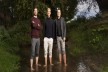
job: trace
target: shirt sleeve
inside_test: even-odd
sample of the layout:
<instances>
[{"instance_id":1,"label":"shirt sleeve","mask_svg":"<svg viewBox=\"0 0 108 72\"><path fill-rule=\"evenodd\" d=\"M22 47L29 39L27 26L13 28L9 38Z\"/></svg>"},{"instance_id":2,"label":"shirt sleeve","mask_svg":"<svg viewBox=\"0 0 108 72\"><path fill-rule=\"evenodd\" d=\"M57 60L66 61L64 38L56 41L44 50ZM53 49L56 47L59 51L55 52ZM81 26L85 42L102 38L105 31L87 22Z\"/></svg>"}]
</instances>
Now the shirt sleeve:
<instances>
[{"instance_id":1,"label":"shirt sleeve","mask_svg":"<svg viewBox=\"0 0 108 72\"><path fill-rule=\"evenodd\" d=\"M32 17L31 22L31 24L34 29L40 30L41 28L41 24L40 20L38 20L38 24L37 25Z\"/></svg>"},{"instance_id":2,"label":"shirt sleeve","mask_svg":"<svg viewBox=\"0 0 108 72\"><path fill-rule=\"evenodd\" d=\"M36 29L41 30L41 23L39 19L39 22L36 27Z\"/></svg>"},{"instance_id":3,"label":"shirt sleeve","mask_svg":"<svg viewBox=\"0 0 108 72\"><path fill-rule=\"evenodd\" d=\"M63 17L63 22L64 26L63 24L64 28L64 37L66 37L66 23Z\"/></svg>"}]
</instances>

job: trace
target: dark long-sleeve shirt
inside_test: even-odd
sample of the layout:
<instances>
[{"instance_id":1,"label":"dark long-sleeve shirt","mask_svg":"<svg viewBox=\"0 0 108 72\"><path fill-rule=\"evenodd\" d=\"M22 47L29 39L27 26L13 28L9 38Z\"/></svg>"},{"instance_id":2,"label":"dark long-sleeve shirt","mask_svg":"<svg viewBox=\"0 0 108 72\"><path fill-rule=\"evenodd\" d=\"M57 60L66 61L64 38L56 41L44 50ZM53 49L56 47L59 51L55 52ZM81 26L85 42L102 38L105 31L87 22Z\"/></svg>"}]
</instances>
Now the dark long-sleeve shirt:
<instances>
[{"instance_id":1,"label":"dark long-sleeve shirt","mask_svg":"<svg viewBox=\"0 0 108 72\"><path fill-rule=\"evenodd\" d=\"M60 37L62 36L61 25L61 19L57 19L57 36L61 36Z\"/></svg>"},{"instance_id":2,"label":"dark long-sleeve shirt","mask_svg":"<svg viewBox=\"0 0 108 72\"><path fill-rule=\"evenodd\" d=\"M38 18L32 17L31 20L31 37L34 38L39 38L40 36L41 24L40 20Z\"/></svg>"},{"instance_id":3,"label":"dark long-sleeve shirt","mask_svg":"<svg viewBox=\"0 0 108 72\"><path fill-rule=\"evenodd\" d=\"M46 18L44 22L44 30L43 28L44 32L44 37L53 38L54 38L54 34L55 26L54 20L50 18Z\"/></svg>"}]
</instances>

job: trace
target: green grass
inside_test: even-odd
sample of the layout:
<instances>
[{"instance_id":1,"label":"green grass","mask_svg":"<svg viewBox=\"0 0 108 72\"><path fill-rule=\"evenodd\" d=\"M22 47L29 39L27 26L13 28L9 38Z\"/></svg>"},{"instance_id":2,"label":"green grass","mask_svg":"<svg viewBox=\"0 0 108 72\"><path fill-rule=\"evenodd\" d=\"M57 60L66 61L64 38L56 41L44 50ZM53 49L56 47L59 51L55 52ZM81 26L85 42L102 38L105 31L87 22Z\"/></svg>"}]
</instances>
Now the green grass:
<instances>
[{"instance_id":1,"label":"green grass","mask_svg":"<svg viewBox=\"0 0 108 72\"><path fill-rule=\"evenodd\" d=\"M4 28L6 27L1 26L0 29L0 72L18 72L19 66L19 62L20 58L18 54L19 49L17 44L13 44L15 43L13 39L12 41L12 37L10 37L10 35L7 29Z\"/></svg>"},{"instance_id":2,"label":"green grass","mask_svg":"<svg viewBox=\"0 0 108 72\"><path fill-rule=\"evenodd\" d=\"M11 27L7 29L3 26L0 27L0 72L18 72L18 71L20 67L20 63L19 65L20 61L20 57L19 54L20 56L19 48L20 50L19 46L21 45L25 45L30 43L30 35L29 31L30 31L29 27L30 29L29 25L30 27L29 21L20 21L18 22L14 25Z\"/></svg>"},{"instance_id":3,"label":"green grass","mask_svg":"<svg viewBox=\"0 0 108 72\"><path fill-rule=\"evenodd\" d=\"M14 54L8 49L11 49L11 47L8 47L10 46L4 43L1 43L0 46L0 72L18 72L19 66L18 61L19 63L19 56L15 54Z\"/></svg>"},{"instance_id":4,"label":"green grass","mask_svg":"<svg viewBox=\"0 0 108 72\"><path fill-rule=\"evenodd\" d=\"M108 72L108 67L103 67L100 72Z\"/></svg>"}]
</instances>

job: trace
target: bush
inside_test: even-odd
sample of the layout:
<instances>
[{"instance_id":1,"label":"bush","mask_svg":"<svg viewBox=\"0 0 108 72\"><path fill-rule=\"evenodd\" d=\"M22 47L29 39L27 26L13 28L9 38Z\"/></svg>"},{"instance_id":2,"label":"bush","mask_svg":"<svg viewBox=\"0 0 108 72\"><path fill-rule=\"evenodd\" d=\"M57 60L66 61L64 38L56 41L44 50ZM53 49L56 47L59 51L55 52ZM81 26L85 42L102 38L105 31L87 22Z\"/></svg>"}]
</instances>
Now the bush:
<instances>
[{"instance_id":1,"label":"bush","mask_svg":"<svg viewBox=\"0 0 108 72\"><path fill-rule=\"evenodd\" d=\"M23 44L29 44L30 40L30 23L28 19L28 21L26 20L27 21L22 21L16 22L18 23L14 25L9 31L11 38L12 36L12 40L13 42L12 43L20 45Z\"/></svg>"},{"instance_id":2,"label":"bush","mask_svg":"<svg viewBox=\"0 0 108 72\"><path fill-rule=\"evenodd\" d=\"M107 35L108 37L107 31L108 33L108 25L107 25L108 23L104 23L98 24L100 23L95 21L96 19L90 20L78 19L80 20L75 21L71 22L73 23L67 24L67 33L68 31L67 36L68 39L69 37L68 46L69 52L73 55L77 55L85 53L94 53L92 54L97 53L107 53L108 51L108 44L107 46L108 42L108 38ZM98 18L97 20L98 21Z\"/></svg>"},{"instance_id":3,"label":"bush","mask_svg":"<svg viewBox=\"0 0 108 72\"><path fill-rule=\"evenodd\" d=\"M11 38L9 34L8 30L4 29L6 28L2 26L1 28L0 26L0 71L3 72L15 72L13 71L18 72L19 66L19 64L18 63L20 58L19 57L17 54L19 48L16 46L12 46L11 42Z\"/></svg>"}]
</instances>

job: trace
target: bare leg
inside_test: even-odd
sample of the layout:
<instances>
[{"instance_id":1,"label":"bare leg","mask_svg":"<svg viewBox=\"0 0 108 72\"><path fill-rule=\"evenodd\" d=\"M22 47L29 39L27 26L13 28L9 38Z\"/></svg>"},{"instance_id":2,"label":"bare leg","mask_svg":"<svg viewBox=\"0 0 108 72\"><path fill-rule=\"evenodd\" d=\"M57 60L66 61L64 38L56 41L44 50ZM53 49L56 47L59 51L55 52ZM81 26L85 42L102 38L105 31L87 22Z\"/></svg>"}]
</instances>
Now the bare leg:
<instances>
[{"instance_id":1,"label":"bare leg","mask_svg":"<svg viewBox=\"0 0 108 72\"><path fill-rule=\"evenodd\" d=\"M48 45L48 38L44 38L44 53L45 63L44 67L48 66L47 65L47 57Z\"/></svg>"},{"instance_id":2,"label":"bare leg","mask_svg":"<svg viewBox=\"0 0 108 72\"><path fill-rule=\"evenodd\" d=\"M39 57L36 57L36 66L40 66L42 65L38 63L39 61Z\"/></svg>"},{"instance_id":3,"label":"bare leg","mask_svg":"<svg viewBox=\"0 0 108 72\"><path fill-rule=\"evenodd\" d=\"M31 70L35 70L33 68L33 59L30 59L30 64Z\"/></svg>"},{"instance_id":4,"label":"bare leg","mask_svg":"<svg viewBox=\"0 0 108 72\"><path fill-rule=\"evenodd\" d=\"M50 65L54 65L52 63L52 55L53 43L53 39L51 38L49 42L49 57Z\"/></svg>"},{"instance_id":5,"label":"bare leg","mask_svg":"<svg viewBox=\"0 0 108 72\"><path fill-rule=\"evenodd\" d=\"M66 59L66 54L63 55L64 65L67 66Z\"/></svg>"},{"instance_id":6,"label":"bare leg","mask_svg":"<svg viewBox=\"0 0 108 72\"><path fill-rule=\"evenodd\" d=\"M36 64L36 70L35 68L36 72L38 72L38 66Z\"/></svg>"},{"instance_id":7,"label":"bare leg","mask_svg":"<svg viewBox=\"0 0 108 72\"><path fill-rule=\"evenodd\" d=\"M47 65L47 55L45 58L45 63L44 67L48 66Z\"/></svg>"},{"instance_id":8,"label":"bare leg","mask_svg":"<svg viewBox=\"0 0 108 72\"><path fill-rule=\"evenodd\" d=\"M52 63L52 57L49 57L50 63L50 65L54 65Z\"/></svg>"},{"instance_id":9,"label":"bare leg","mask_svg":"<svg viewBox=\"0 0 108 72\"><path fill-rule=\"evenodd\" d=\"M38 65L38 57L36 57L36 65Z\"/></svg>"},{"instance_id":10,"label":"bare leg","mask_svg":"<svg viewBox=\"0 0 108 72\"><path fill-rule=\"evenodd\" d=\"M62 61L62 56L63 55L59 54L59 63L63 62Z\"/></svg>"}]
</instances>

